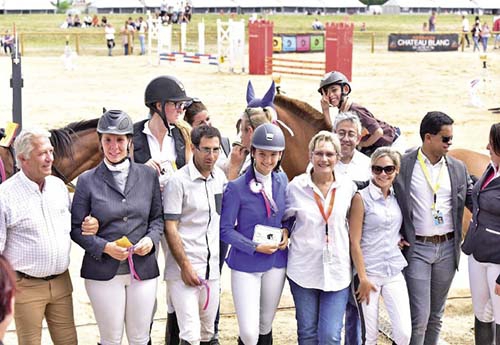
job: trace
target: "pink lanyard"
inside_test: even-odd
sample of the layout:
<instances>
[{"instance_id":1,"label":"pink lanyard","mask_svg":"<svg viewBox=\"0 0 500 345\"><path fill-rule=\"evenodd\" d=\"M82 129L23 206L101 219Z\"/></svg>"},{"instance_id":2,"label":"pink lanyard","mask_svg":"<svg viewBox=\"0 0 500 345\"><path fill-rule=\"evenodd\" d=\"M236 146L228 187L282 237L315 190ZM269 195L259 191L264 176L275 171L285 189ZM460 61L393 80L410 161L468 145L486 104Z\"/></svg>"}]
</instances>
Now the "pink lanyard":
<instances>
[{"instance_id":1,"label":"pink lanyard","mask_svg":"<svg viewBox=\"0 0 500 345\"><path fill-rule=\"evenodd\" d=\"M205 302L203 308L203 310L206 310L208 308L210 296L210 288L208 284L208 281L199 277L198 277L203 287L205 287L206 291L206 297Z\"/></svg>"},{"instance_id":2,"label":"pink lanyard","mask_svg":"<svg viewBox=\"0 0 500 345\"><path fill-rule=\"evenodd\" d=\"M131 273L133 278L139 281L142 281L135 270L134 262L133 261L132 257L134 249L134 246L132 246L127 249L128 251L128 261L130 272Z\"/></svg>"},{"instance_id":3,"label":"pink lanyard","mask_svg":"<svg viewBox=\"0 0 500 345\"><path fill-rule=\"evenodd\" d=\"M268 197L263 187L261 191L260 191L263 197L266 209L267 218L270 218L271 216L271 209L276 212L278 211L277 206L273 199L268 198Z\"/></svg>"}]
</instances>

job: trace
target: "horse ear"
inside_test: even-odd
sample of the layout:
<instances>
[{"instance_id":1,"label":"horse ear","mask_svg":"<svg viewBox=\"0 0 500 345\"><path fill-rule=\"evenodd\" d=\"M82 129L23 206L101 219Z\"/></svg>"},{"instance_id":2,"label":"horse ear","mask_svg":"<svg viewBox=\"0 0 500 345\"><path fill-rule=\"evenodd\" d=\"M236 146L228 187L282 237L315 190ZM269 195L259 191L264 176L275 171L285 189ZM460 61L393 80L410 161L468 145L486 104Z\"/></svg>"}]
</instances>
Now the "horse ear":
<instances>
[{"instance_id":1,"label":"horse ear","mask_svg":"<svg viewBox=\"0 0 500 345\"><path fill-rule=\"evenodd\" d=\"M103 106L102 111L103 114L106 113L107 109L104 107Z\"/></svg>"},{"instance_id":2,"label":"horse ear","mask_svg":"<svg viewBox=\"0 0 500 345\"><path fill-rule=\"evenodd\" d=\"M247 87L247 92L246 96L247 104L248 104L255 98L255 94L251 81L249 80Z\"/></svg>"},{"instance_id":3,"label":"horse ear","mask_svg":"<svg viewBox=\"0 0 500 345\"><path fill-rule=\"evenodd\" d=\"M275 85L274 81L273 81L269 89L262 99L262 105L265 106L272 106L273 104L274 99L275 95Z\"/></svg>"}]
</instances>

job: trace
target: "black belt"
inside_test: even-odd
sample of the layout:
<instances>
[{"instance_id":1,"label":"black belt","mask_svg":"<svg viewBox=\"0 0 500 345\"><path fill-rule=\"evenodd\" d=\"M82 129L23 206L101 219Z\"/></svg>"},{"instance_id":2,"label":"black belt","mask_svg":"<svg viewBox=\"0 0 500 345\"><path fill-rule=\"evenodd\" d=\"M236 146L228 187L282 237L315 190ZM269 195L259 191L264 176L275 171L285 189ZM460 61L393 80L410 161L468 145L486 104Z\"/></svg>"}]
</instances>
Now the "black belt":
<instances>
[{"instance_id":1,"label":"black belt","mask_svg":"<svg viewBox=\"0 0 500 345\"><path fill-rule=\"evenodd\" d=\"M18 278L33 279L43 280L48 281L52 280L62 275L63 274L49 275L51 276L41 277L35 277L31 276L19 271L16 271L16 274Z\"/></svg>"},{"instance_id":2,"label":"black belt","mask_svg":"<svg viewBox=\"0 0 500 345\"><path fill-rule=\"evenodd\" d=\"M430 243L437 244L450 240L454 238L454 232L449 232L443 235L426 236L422 236L416 235L416 240L425 243Z\"/></svg>"}]
</instances>

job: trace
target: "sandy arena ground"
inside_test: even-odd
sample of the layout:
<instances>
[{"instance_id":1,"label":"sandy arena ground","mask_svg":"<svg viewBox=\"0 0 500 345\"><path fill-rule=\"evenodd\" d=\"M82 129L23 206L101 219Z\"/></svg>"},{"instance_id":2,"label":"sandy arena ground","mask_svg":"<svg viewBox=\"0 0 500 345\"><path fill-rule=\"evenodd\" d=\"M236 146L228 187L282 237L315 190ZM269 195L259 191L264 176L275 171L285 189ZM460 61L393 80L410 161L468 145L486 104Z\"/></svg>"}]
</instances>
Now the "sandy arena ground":
<instances>
[{"instance_id":1,"label":"sandy arena ground","mask_svg":"<svg viewBox=\"0 0 500 345\"><path fill-rule=\"evenodd\" d=\"M70 122L99 117L102 107L124 109L136 120L145 118L147 111L143 104L144 88L153 77L163 74L174 74L184 82L188 94L202 99L208 107L215 125L231 137L235 137L234 123L246 104L245 100L246 84L251 79L258 95L262 96L269 86L271 80L269 76L250 76L246 74L217 73L216 67L184 64L174 65L165 63L160 66L151 66L147 57L85 57L76 58L74 71L65 70L61 58L27 57L23 59L24 90L23 95L24 126L38 125L48 128L58 128ZM461 147L482 151L486 147L490 124L499 121L499 116L488 112L487 107L500 107L500 51L494 51L488 55L488 69L483 69L478 55L470 52L424 53L397 53L379 52L371 55L365 46L354 51L353 83L353 98L370 109L378 117L402 128L409 145L419 145L418 124L425 113L432 110L444 111L454 118L454 147ZM82 250L74 244L72 254L71 271L74 287L75 314L80 344L95 344L98 340L98 332L90 305L79 274ZM473 320L470 298L449 299L444 322L442 338L449 344L473 344L471 328ZM279 311L274 324L275 344L296 344L294 311L290 308L293 304L289 290L286 286L282 303L283 311ZM281 86L288 96L306 101L319 109L319 96L317 90L319 78L283 76ZM236 344L237 324L233 309L227 270L223 274L223 294L221 330L222 344ZM11 120L11 92L8 79L11 73L11 59L0 55L1 85L0 126ZM165 284L160 281L158 294L159 306L153 330L154 344L162 344L166 313L165 302ZM465 265L457 277L450 296L469 296ZM476 78L481 79L480 97L485 106L479 108L470 106L469 82ZM16 338L13 324L5 339L5 344L14 344ZM51 344L48 333L45 329L43 344ZM381 337L380 344L390 344Z\"/></svg>"}]
</instances>

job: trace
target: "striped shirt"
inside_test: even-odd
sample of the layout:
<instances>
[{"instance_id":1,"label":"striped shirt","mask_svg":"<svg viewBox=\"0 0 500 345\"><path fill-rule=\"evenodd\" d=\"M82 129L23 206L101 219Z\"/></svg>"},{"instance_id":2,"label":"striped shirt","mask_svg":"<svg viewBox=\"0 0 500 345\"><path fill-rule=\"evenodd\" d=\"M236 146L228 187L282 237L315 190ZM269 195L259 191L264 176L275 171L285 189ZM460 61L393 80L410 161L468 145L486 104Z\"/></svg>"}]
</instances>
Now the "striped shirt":
<instances>
[{"instance_id":1,"label":"striped shirt","mask_svg":"<svg viewBox=\"0 0 500 345\"><path fill-rule=\"evenodd\" d=\"M0 251L10 262L15 270L36 277L43 277L63 273L69 267L71 241L70 236L71 225L70 204L69 194L63 182L58 178L51 176L46 177L42 192L37 184L31 180L21 171L0 185Z\"/></svg>"}]
</instances>

